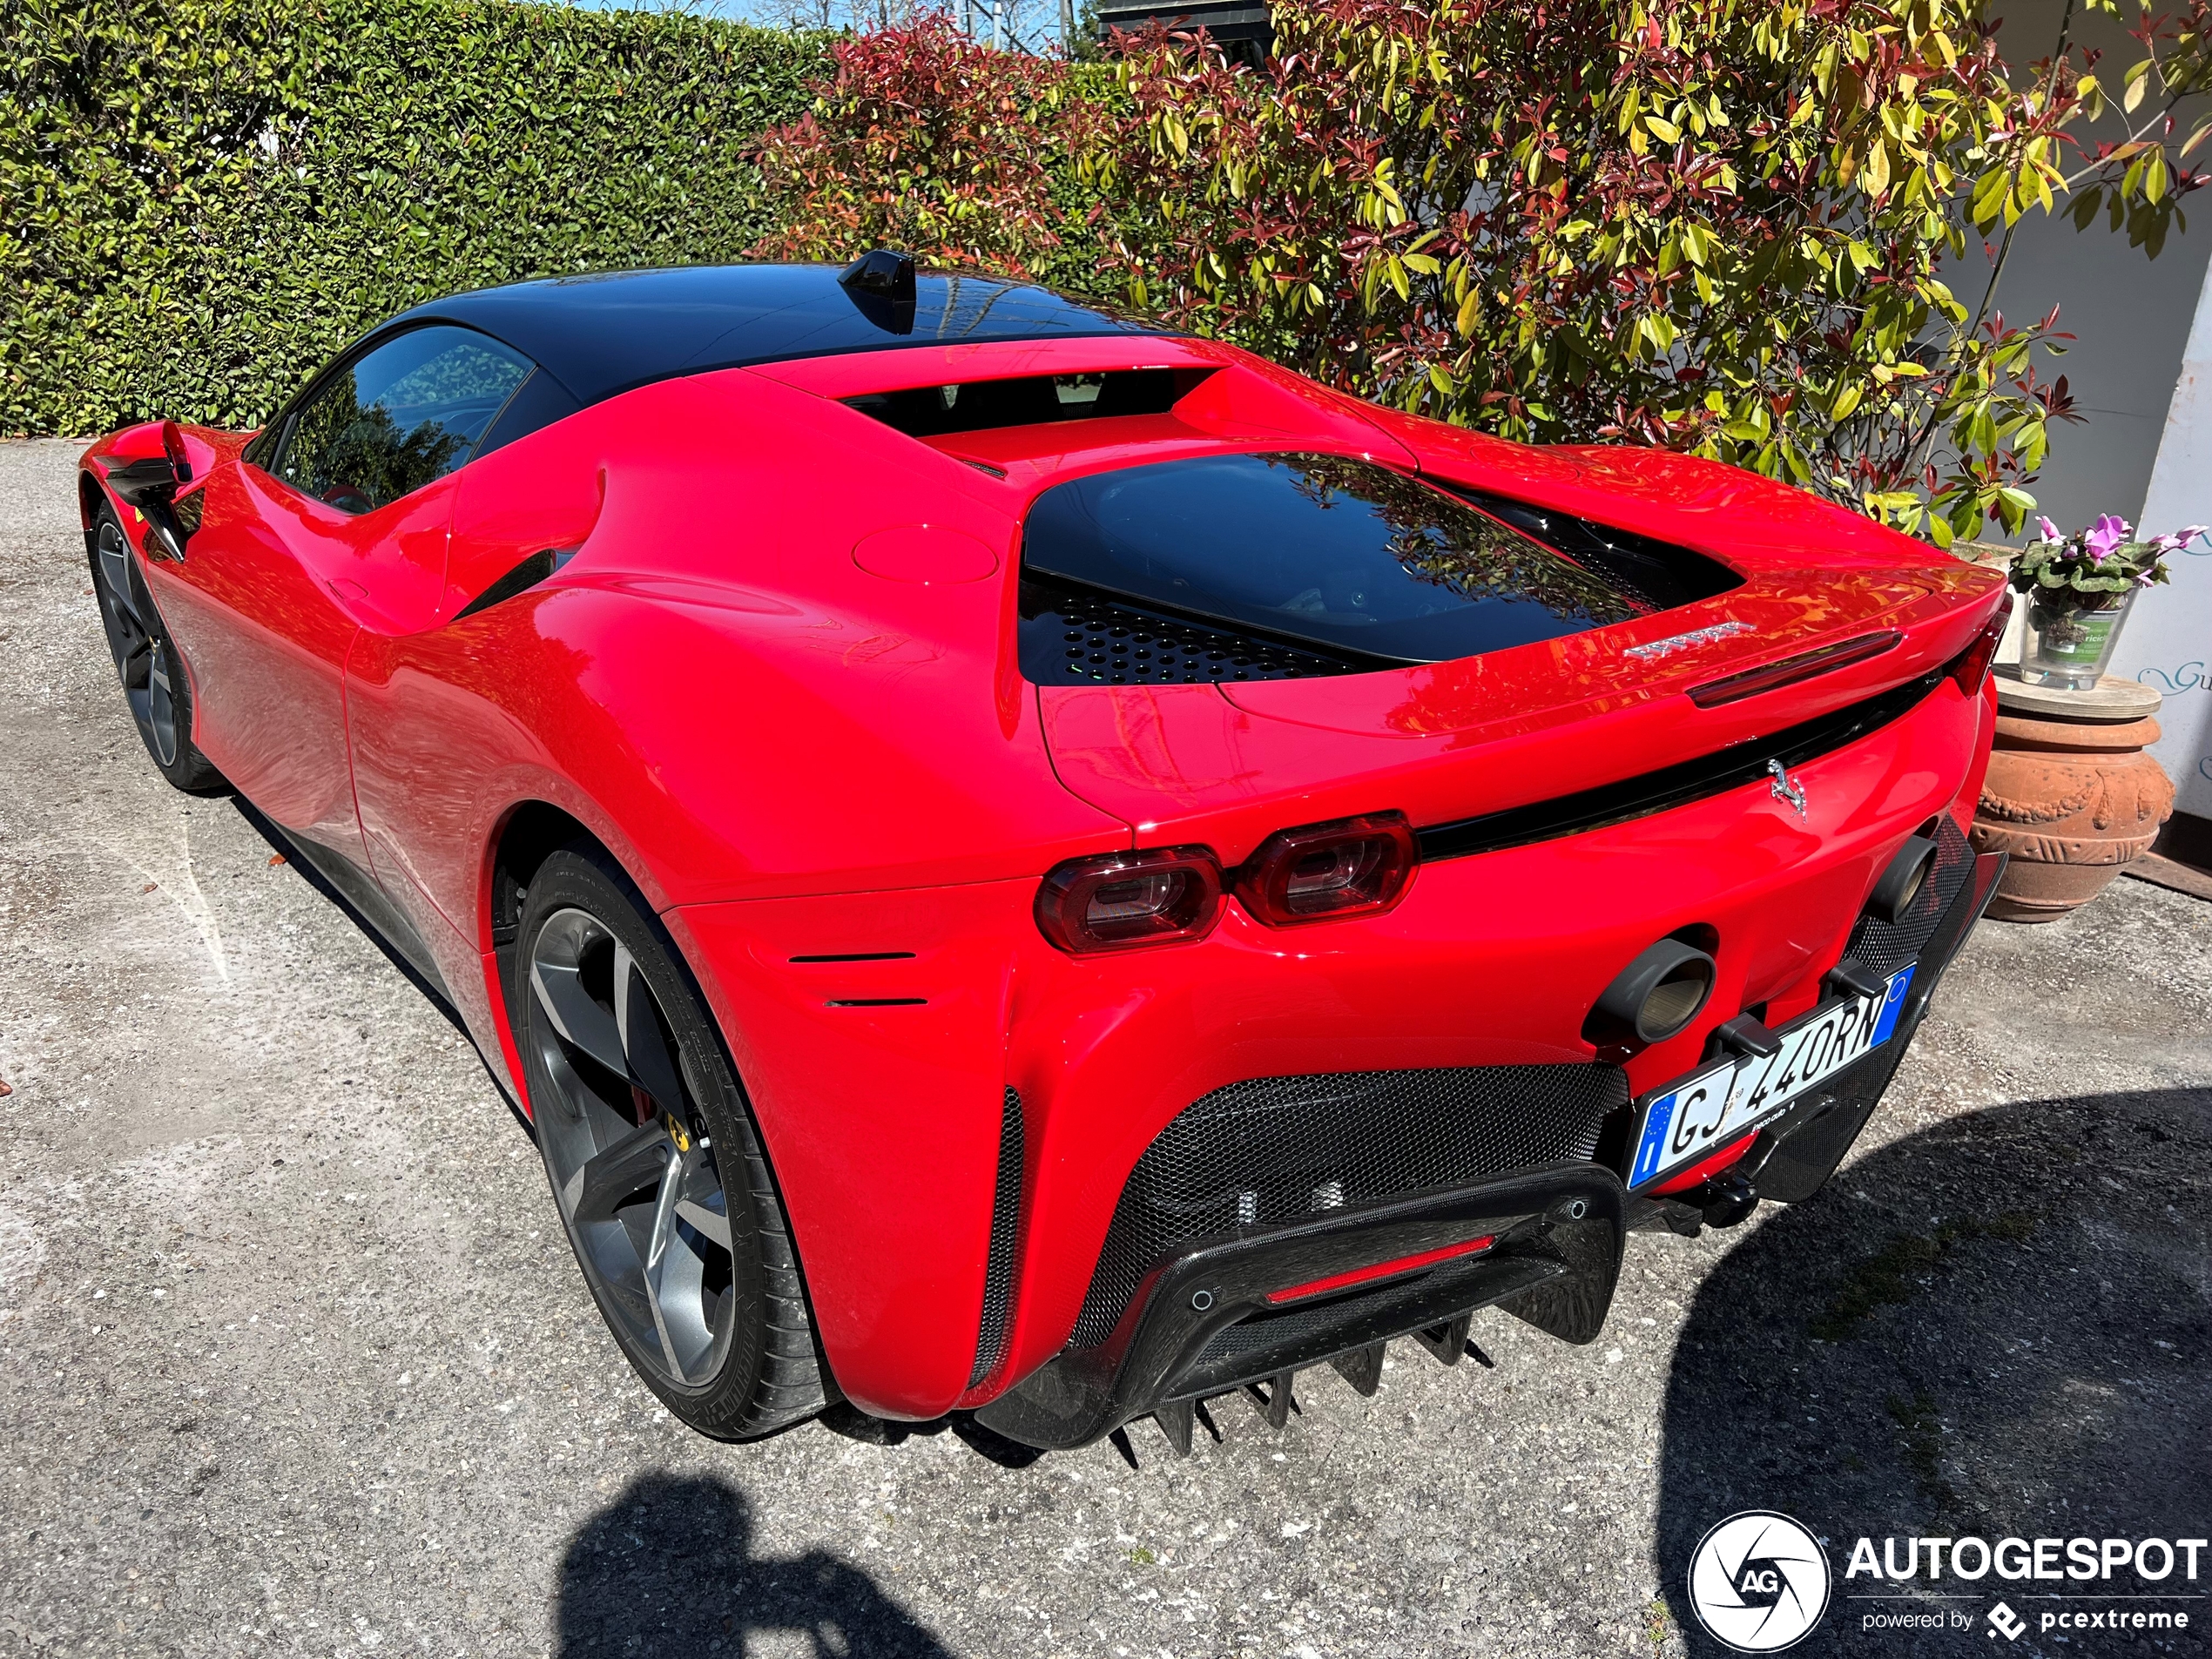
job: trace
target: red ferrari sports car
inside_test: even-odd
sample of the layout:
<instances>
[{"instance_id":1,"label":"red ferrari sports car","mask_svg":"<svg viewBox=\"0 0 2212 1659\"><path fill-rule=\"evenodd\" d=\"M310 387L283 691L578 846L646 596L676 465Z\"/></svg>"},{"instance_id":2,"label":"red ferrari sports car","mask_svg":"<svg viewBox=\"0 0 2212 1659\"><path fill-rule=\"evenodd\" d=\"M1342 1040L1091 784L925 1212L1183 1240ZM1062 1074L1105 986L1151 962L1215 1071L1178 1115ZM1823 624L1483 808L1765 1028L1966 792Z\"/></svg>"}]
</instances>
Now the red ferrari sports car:
<instances>
[{"instance_id":1,"label":"red ferrari sports car","mask_svg":"<svg viewBox=\"0 0 2212 1659\"><path fill-rule=\"evenodd\" d=\"M1999 869L1963 837L1990 745L2001 581L1793 489L1685 456L1618 448L1525 448L1352 401L1243 353L1018 285L870 253L848 266L703 266L530 281L422 305L368 334L254 435L148 423L101 439L83 463L82 513L105 624L132 711L158 767L181 788L235 787L455 1009L534 1130L583 1276L627 1358L675 1413L714 1436L761 1434L839 1401L887 1420L964 1412L1030 1446L1079 1445L1149 1413L1186 1450L1196 1401L1248 1386L1280 1423L1298 1369L1326 1362L1369 1391L1396 1337L1457 1359L1473 1310L1493 1304L1571 1342L1600 1330L1629 1228L1694 1230L1818 1190L1868 1118Z\"/></svg>"}]
</instances>

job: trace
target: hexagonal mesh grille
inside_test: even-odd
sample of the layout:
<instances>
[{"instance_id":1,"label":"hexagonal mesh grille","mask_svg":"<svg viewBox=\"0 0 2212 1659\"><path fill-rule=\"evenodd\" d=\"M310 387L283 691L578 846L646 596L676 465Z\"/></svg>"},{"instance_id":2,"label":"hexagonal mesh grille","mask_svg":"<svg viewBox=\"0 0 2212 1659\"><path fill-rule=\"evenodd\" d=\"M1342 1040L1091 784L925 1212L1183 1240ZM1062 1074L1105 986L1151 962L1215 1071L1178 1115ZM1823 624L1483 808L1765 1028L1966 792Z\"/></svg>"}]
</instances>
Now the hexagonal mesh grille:
<instances>
[{"instance_id":1,"label":"hexagonal mesh grille","mask_svg":"<svg viewBox=\"0 0 2212 1659\"><path fill-rule=\"evenodd\" d=\"M1939 818L1933 837L1937 846L1933 868L1904 916L1894 925L1865 915L1856 925L1844 954L1883 977L1919 956L1944 914L1972 874L1975 857L1965 835L1947 812Z\"/></svg>"},{"instance_id":2,"label":"hexagonal mesh grille","mask_svg":"<svg viewBox=\"0 0 2212 1659\"><path fill-rule=\"evenodd\" d=\"M1023 674L1036 685L1192 684L1278 679L1357 672L1364 666L1255 637L1231 628L1213 627L1125 604L1110 598L1026 581L1022 588L1022 664Z\"/></svg>"},{"instance_id":3,"label":"hexagonal mesh grille","mask_svg":"<svg viewBox=\"0 0 2212 1659\"><path fill-rule=\"evenodd\" d=\"M1399 1070L1256 1079L1217 1089L1179 1113L1148 1147L1126 1182L1071 1340L1078 1346L1094 1345L1110 1335L1136 1290L1157 1263L1204 1241L1253 1234L1325 1211L1464 1185L1487 1177L1562 1160L1588 1160L1595 1152L1601 1117L1628 1101L1625 1074L1615 1067L1590 1063Z\"/></svg>"}]
</instances>

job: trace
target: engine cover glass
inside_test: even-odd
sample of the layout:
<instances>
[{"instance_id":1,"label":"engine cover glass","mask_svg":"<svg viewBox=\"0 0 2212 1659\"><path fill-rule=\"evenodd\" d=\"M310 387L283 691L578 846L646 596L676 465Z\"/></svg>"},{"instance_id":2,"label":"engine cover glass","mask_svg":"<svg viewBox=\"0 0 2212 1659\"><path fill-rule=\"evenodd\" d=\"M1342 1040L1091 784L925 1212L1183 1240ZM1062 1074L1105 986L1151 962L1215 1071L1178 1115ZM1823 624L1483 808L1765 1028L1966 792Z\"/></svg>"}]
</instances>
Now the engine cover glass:
<instances>
[{"instance_id":1,"label":"engine cover glass","mask_svg":"<svg viewBox=\"0 0 2212 1659\"><path fill-rule=\"evenodd\" d=\"M1631 589L1420 481L1359 458L1293 453L1211 455L1092 475L1054 487L1033 504L1024 539L1024 573L1074 583L1186 616L1211 619L1370 659L1374 665L1442 661L1580 632L1649 612L1654 607Z\"/></svg>"}]
</instances>

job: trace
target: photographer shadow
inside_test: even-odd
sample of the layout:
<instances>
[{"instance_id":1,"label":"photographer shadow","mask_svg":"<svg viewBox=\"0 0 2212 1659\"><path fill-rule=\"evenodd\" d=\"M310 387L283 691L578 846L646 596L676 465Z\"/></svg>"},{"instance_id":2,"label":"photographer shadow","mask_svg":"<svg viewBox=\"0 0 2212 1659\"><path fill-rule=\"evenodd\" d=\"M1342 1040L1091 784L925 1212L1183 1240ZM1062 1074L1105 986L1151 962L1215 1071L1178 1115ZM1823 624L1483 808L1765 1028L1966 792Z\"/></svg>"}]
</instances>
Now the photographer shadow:
<instances>
[{"instance_id":1,"label":"photographer shadow","mask_svg":"<svg viewBox=\"0 0 2212 1659\"><path fill-rule=\"evenodd\" d=\"M563 1659L703 1659L752 1653L755 1635L782 1635L774 1651L874 1659L949 1659L949 1650L883 1590L870 1575L834 1554L818 1549L785 1560L754 1555L751 1504L742 1493L718 1479L656 1474L640 1478L579 1530L564 1555L556 1601L556 1653Z\"/></svg>"},{"instance_id":2,"label":"photographer shadow","mask_svg":"<svg viewBox=\"0 0 2212 1659\"><path fill-rule=\"evenodd\" d=\"M1963 1116L1848 1164L1812 1202L1771 1212L1708 1274L1685 1322L1665 1400L1658 1552L1663 1598L1694 1655L1726 1651L1699 1627L1685 1585L1692 1554L1708 1529L1740 1510L1779 1510L1824 1539L1833 1577L1830 1604L1806 1651L1950 1654L2040 1651L2053 1638L1993 1644L1988 1614L2001 1597L2035 1630L2053 1594L2212 1591L2212 1560L2196 1583L2048 1581L1845 1575L1857 1540L1920 1537L2202 1537L2212 1507L2212 1090L2178 1089L2020 1103ZM2202 1651L2212 1601L2130 1603L2190 1613L2188 1631L2100 1637L2098 1652ZM1941 1612L1949 1622L1939 1631L1870 1628L1868 1615Z\"/></svg>"}]
</instances>

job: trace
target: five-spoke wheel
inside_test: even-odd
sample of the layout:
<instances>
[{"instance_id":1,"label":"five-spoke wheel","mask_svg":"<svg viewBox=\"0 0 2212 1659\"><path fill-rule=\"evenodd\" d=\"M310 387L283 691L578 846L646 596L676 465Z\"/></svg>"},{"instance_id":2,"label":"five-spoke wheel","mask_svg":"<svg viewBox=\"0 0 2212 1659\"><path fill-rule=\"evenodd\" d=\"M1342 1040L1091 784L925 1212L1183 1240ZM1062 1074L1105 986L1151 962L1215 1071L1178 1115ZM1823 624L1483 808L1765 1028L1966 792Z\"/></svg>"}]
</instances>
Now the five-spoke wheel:
<instances>
[{"instance_id":1,"label":"five-spoke wheel","mask_svg":"<svg viewBox=\"0 0 2212 1659\"><path fill-rule=\"evenodd\" d=\"M590 913L570 906L550 914L535 934L529 961L530 991L541 1015L538 1055L554 1088L537 1105L537 1130L557 1200L586 1267L631 1339L668 1381L690 1387L712 1377L727 1350L733 1312L730 1217L715 1146L696 1104L700 1089L685 1080L685 1057L635 958Z\"/></svg>"},{"instance_id":2,"label":"five-spoke wheel","mask_svg":"<svg viewBox=\"0 0 2212 1659\"><path fill-rule=\"evenodd\" d=\"M133 721L158 767L177 787L198 792L220 786L221 776L192 744L190 694L185 671L136 562L136 557L113 511L104 504L96 516L90 538L91 565L102 624Z\"/></svg>"},{"instance_id":3,"label":"five-spoke wheel","mask_svg":"<svg viewBox=\"0 0 2212 1659\"><path fill-rule=\"evenodd\" d=\"M617 867L594 848L554 853L529 881L519 932L514 1004L535 1128L556 1204L588 1285L628 1358L672 1410L707 1433L735 1436L762 1433L819 1409L824 1397L789 1237L745 1104L713 1029L660 930Z\"/></svg>"}]
</instances>

